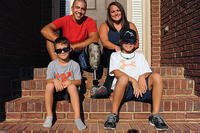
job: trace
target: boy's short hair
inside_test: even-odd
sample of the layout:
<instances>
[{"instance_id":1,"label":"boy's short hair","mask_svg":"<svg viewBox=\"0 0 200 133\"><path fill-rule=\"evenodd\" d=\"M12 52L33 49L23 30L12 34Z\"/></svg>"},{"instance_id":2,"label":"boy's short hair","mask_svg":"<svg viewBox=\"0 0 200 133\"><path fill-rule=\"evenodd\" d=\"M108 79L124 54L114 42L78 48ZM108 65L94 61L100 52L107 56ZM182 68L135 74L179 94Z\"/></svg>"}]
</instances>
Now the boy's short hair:
<instances>
[{"instance_id":1,"label":"boy's short hair","mask_svg":"<svg viewBox=\"0 0 200 133\"><path fill-rule=\"evenodd\" d=\"M67 46L70 47L70 43L68 39L65 37L58 37L54 42L54 46L59 43L65 44L69 45Z\"/></svg>"},{"instance_id":2,"label":"boy's short hair","mask_svg":"<svg viewBox=\"0 0 200 133\"><path fill-rule=\"evenodd\" d=\"M137 35L135 31L131 29L127 29L123 31L120 33L120 44L126 43L135 44L137 40Z\"/></svg>"}]
</instances>

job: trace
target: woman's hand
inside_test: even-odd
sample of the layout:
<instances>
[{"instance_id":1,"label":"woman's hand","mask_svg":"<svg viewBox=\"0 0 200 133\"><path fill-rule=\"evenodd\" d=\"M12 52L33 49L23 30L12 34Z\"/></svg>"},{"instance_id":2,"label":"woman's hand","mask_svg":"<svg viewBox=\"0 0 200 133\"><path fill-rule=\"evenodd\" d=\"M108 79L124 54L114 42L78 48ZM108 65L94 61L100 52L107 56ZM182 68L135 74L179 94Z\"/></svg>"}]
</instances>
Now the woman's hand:
<instances>
[{"instance_id":1,"label":"woman's hand","mask_svg":"<svg viewBox=\"0 0 200 133\"><path fill-rule=\"evenodd\" d=\"M114 48L116 52L121 51L121 48L119 46L115 46L115 48Z\"/></svg>"}]
</instances>

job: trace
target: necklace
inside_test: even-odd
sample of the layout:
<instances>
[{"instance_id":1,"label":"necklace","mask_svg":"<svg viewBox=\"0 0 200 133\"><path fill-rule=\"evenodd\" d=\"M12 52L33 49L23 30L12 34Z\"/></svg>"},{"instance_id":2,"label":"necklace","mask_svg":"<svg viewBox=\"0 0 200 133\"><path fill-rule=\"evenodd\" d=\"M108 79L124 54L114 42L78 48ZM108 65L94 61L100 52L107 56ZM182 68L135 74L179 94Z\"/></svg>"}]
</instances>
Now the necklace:
<instances>
[{"instance_id":1,"label":"necklace","mask_svg":"<svg viewBox=\"0 0 200 133\"><path fill-rule=\"evenodd\" d=\"M121 57L127 60L133 59L135 56L135 51L134 54L132 57L124 57L120 51L120 53Z\"/></svg>"}]
</instances>

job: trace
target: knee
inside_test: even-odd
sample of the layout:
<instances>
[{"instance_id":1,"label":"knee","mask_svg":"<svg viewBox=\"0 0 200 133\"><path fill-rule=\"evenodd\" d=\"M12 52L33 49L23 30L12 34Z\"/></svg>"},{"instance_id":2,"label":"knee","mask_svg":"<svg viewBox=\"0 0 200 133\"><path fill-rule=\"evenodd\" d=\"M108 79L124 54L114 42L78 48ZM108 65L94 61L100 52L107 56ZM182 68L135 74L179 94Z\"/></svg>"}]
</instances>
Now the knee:
<instances>
[{"instance_id":1,"label":"knee","mask_svg":"<svg viewBox=\"0 0 200 133\"><path fill-rule=\"evenodd\" d=\"M69 94L74 93L72 92L77 92L77 87L73 84L72 84L68 86L67 89Z\"/></svg>"},{"instance_id":2,"label":"knee","mask_svg":"<svg viewBox=\"0 0 200 133\"><path fill-rule=\"evenodd\" d=\"M118 78L118 82L122 84L126 84L125 85L128 83L129 79L130 78L126 75L122 75Z\"/></svg>"},{"instance_id":3,"label":"knee","mask_svg":"<svg viewBox=\"0 0 200 133\"><path fill-rule=\"evenodd\" d=\"M47 83L45 92L52 93L54 92L54 84L52 83Z\"/></svg>"},{"instance_id":4,"label":"knee","mask_svg":"<svg viewBox=\"0 0 200 133\"><path fill-rule=\"evenodd\" d=\"M162 83L162 79L159 73L153 73L152 76L153 81L157 83Z\"/></svg>"}]
</instances>

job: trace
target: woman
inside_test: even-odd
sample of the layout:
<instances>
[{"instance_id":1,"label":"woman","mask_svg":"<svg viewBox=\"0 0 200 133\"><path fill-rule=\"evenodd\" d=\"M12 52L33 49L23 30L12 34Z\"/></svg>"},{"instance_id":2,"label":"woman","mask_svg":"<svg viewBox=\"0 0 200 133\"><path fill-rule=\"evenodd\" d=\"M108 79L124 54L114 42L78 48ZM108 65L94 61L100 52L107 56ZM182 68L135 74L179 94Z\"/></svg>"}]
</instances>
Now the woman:
<instances>
[{"instance_id":1,"label":"woman","mask_svg":"<svg viewBox=\"0 0 200 133\"><path fill-rule=\"evenodd\" d=\"M120 51L120 42L119 44L120 38L120 33L124 31L125 29L129 28L134 30L135 32L136 30L137 37L136 48L140 47L139 46L139 43L138 32L136 27L134 23L128 21L123 7L119 2L111 2L108 7L107 12L107 20L103 23L100 26L99 33L101 42L102 42L104 48L103 49L104 54L103 52L102 62L103 66L109 68L110 56L113 52ZM103 86L107 88L110 93L110 91L111 86L113 79L113 77L109 76L109 74L108 73L105 82Z\"/></svg>"}]
</instances>

